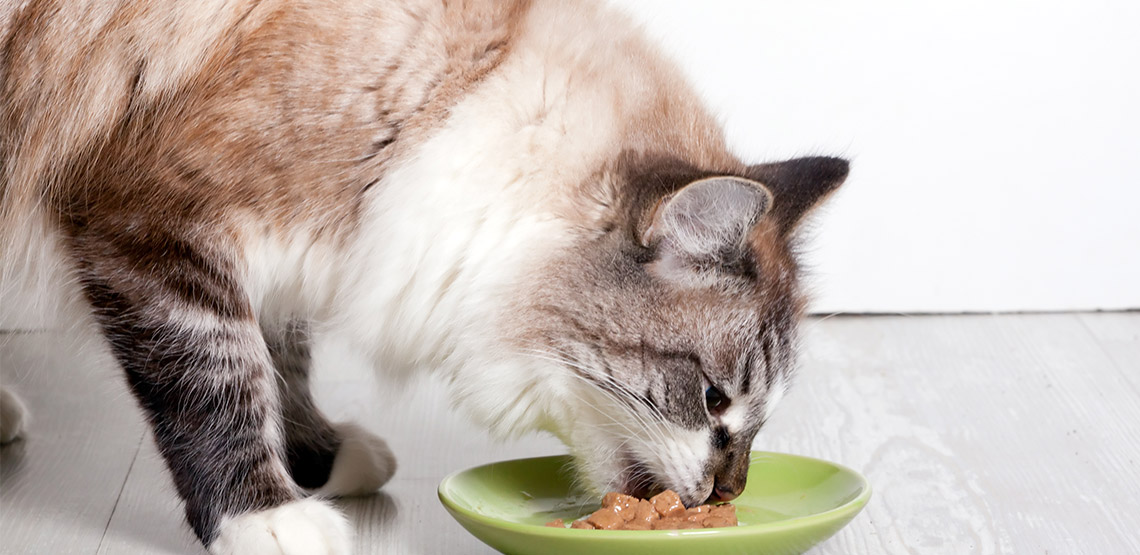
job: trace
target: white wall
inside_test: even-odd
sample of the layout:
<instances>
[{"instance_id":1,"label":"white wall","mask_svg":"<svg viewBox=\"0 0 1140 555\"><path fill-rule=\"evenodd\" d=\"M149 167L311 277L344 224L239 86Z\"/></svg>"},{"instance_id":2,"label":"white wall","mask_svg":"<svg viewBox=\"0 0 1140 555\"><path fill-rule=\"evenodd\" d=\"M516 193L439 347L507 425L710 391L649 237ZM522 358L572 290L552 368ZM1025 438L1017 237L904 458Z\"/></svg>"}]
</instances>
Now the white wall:
<instances>
[{"instance_id":1,"label":"white wall","mask_svg":"<svg viewBox=\"0 0 1140 555\"><path fill-rule=\"evenodd\" d=\"M952 0L942 2L787 0L781 2L729 0L613 0L630 8L690 72L698 87L726 121L731 142L745 158L759 161L810 153L837 153L854 159L853 177L816 220L807 259L814 270L815 311L970 311L1140 308L1140 1L1093 2ZM12 313L0 325L32 322L26 315Z\"/></svg>"},{"instance_id":2,"label":"white wall","mask_svg":"<svg viewBox=\"0 0 1140 555\"><path fill-rule=\"evenodd\" d=\"M854 159L852 178L818 220L808 258L816 274L816 311L970 311L1140 308L1140 19L1140 2L1128 0L1101 2L990 2L978 0L927 2L789 0L781 2L620 0L680 59L701 90L726 121L731 142L742 156L755 161L812 153L837 153Z\"/></svg>"}]
</instances>

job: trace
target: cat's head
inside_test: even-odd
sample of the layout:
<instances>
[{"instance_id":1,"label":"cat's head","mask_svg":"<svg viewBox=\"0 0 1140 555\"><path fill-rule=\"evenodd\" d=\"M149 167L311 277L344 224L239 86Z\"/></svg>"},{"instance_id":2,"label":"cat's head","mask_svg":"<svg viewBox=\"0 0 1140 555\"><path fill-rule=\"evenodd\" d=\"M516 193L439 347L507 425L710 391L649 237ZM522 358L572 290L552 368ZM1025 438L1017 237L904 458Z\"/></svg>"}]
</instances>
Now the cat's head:
<instances>
[{"instance_id":1,"label":"cat's head","mask_svg":"<svg viewBox=\"0 0 1140 555\"><path fill-rule=\"evenodd\" d=\"M804 215L845 180L848 162L833 158L807 158L756 166L732 174L704 171L674 162L643 160L610 177L609 216L550 267L527 313L528 353L560 367L565 378L558 386L561 422L550 424L570 448L582 478L592 489L646 495L665 488L676 490L687 504L735 498L745 486L751 443L787 387L795 352L795 330L803 309L791 236Z\"/></svg>"}]
</instances>

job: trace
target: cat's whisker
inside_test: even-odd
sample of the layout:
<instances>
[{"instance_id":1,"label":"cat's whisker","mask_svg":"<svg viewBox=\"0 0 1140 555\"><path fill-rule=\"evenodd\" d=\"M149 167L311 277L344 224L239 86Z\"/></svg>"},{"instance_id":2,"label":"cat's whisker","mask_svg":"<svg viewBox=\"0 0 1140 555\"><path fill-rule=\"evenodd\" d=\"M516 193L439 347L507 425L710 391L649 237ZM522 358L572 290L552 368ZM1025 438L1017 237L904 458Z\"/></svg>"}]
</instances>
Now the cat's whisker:
<instances>
[{"instance_id":1,"label":"cat's whisker","mask_svg":"<svg viewBox=\"0 0 1140 555\"><path fill-rule=\"evenodd\" d=\"M643 443L652 450L656 449L658 445L668 445L670 442L667 437L658 427L655 422L639 414L626 402L605 389L594 387L594 383L581 376L573 376L578 379L591 386L591 390L599 393L609 398L614 402L615 406L623 411L637 422L644 431L649 433L655 441L649 441ZM630 434L636 439L640 439L640 434L634 432L630 429Z\"/></svg>"},{"instance_id":2,"label":"cat's whisker","mask_svg":"<svg viewBox=\"0 0 1140 555\"><path fill-rule=\"evenodd\" d=\"M296 532L319 551L351 552L333 507L299 496L310 481L376 491L391 475L394 459L377 437L356 463L333 464L364 430L330 422L311 397L311 336L341 337L398 380L434 370L447 381L454 404L502 438L553 427L577 458L578 478L591 487L657 479L692 487L713 466L745 462L718 454L712 426L721 424L741 447L782 392L793 364L795 328L801 308L795 232L803 216L844 181L847 161L819 156L747 166L720 139L724 130L662 55L602 3L561 1L464 3L386 14L347 2L330 2L317 30L305 2L278 1L269 20L222 3L135 1L140 7L90 26L89 3L28 0L0 22L10 48L0 53L6 81L0 96L0 305L15 297L45 298L61 284L98 329L144 410L195 533L211 552L233 554L232 544L305 551L262 529ZM42 260L51 268L10 279L9 271ZM70 63L91 52L99 52L97 64ZM30 296L22 282L52 284Z\"/></svg>"},{"instance_id":3,"label":"cat's whisker","mask_svg":"<svg viewBox=\"0 0 1140 555\"><path fill-rule=\"evenodd\" d=\"M658 445L664 445L669 443L667 437L652 420L641 415L634 408L627 402L604 388L598 388L594 383L580 375L572 374L572 378L580 380L590 386L590 390L595 392L611 400L618 409L624 412L638 423L643 433L647 433L656 440L643 442L650 450L655 451ZM579 401L591 407L600 414L605 415L611 419L612 423L618 425L629 434L632 438L640 440L641 433L634 430L624 423L610 416L594 404L582 398L577 393L571 392ZM564 364L572 364L572 362L548 355L544 352L532 351L528 355L547 361Z\"/></svg>"},{"instance_id":4,"label":"cat's whisker","mask_svg":"<svg viewBox=\"0 0 1140 555\"><path fill-rule=\"evenodd\" d=\"M688 445L676 444L669 440L668 434L660 428L660 423L666 421L657 407L640 402L639 396L626 385L609 376L601 376L591 373L588 380L585 376L575 374L573 377L592 386L594 390L607 397L624 409L627 414L636 421L643 432L632 436L630 440L637 441L643 450L651 454L651 460L669 461L674 460L672 449L684 449L687 454L682 456L682 460L695 456ZM584 372L590 371L581 364L570 359L565 352L556 354L539 350L531 350L535 354L553 362L578 369ZM643 410L648 411L647 415L642 415ZM646 435L654 440L645 440ZM651 475L650 471L639 471ZM667 474L668 470L658 470ZM627 449L629 444L624 444Z\"/></svg>"},{"instance_id":5,"label":"cat's whisker","mask_svg":"<svg viewBox=\"0 0 1140 555\"><path fill-rule=\"evenodd\" d=\"M543 351L534 350L530 353L542 356L550 356L546 359L553 362L563 364L590 374L593 379L600 381L617 389L624 394L639 407L643 407L649 410L654 417L665 420L664 416L657 407L647 403L637 393L633 391L626 385L609 376L599 375L594 375L591 370L584 366L566 358L560 358L551 353Z\"/></svg>"}]
</instances>

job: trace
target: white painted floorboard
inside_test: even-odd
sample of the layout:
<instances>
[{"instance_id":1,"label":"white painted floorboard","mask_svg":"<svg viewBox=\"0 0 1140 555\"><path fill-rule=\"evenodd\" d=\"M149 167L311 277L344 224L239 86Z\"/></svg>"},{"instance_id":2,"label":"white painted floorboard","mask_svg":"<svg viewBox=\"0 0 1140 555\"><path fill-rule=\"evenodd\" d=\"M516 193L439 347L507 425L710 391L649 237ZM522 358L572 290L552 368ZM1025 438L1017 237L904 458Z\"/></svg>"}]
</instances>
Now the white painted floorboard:
<instances>
[{"instance_id":1,"label":"white painted floorboard","mask_svg":"<svg viewBox=\"0 0 1140 555\"><path fill-rule=\"evenodd\" d=\"M798 453L837 461L866 473L876 491L870 503L851 525L812 552L817 555L880 553L1140 553L1140 360L1140 313L993 316L843 317L810 320L805 326L805 346L799 379L756 443L757 448ZM0 379L23 396L34 415L29 437L0 450L0 553L203 554L184 522L171 482L120 376L102 349L73 348L77 340L61 332L0 335ZM396 476L380 495L340 502L357 528L357 553L492 553L448 517L435 496L436 483L451 471L494 460L565 452L554 439L536 436L499 444L449 410L439 383L377 384L353 357L328 344L318 351L318 399L333 419L354 419L386 437L401 462Z\"/></svg>"}]
</instances>

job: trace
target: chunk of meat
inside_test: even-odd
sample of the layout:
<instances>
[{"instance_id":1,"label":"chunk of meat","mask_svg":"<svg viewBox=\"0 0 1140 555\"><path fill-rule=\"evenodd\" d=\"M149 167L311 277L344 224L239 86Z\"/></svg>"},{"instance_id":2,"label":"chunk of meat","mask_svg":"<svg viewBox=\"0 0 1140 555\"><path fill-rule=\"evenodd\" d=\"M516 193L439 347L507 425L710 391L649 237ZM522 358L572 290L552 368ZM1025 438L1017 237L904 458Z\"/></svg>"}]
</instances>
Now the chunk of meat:
<instances>
[{"instance_id":1,"label":"chunk of meat","mask_svg":"<svg viewBox=\"0 0 1140 555\"><path fill-rule=\"evenodd\" d=\"M603 509L611 509L617 514L621 516L623 521L628 522L633 520L636 515L636 508L640 500L634 497L615 492L610 492L603 497L602 504Z\"/></svg>"},{"instance_id":2,"label":"chunk of meat","mask_svg":"<svg viewBox=\"0 0 1140 555\"><path fill-rule=\"evenodd\" d=\"M636 508L634 518L630 521L631 525L635 523L643 523L647 526L650 526L654 520L658 520L659 516L651 503L647 500L643 499L639 500Z\"/></svg>"},{"instance_id":3,"label":"chunk of meat","mask_svg":"<svg viewBox=\"0 0 1140 555\"><path fill-rule=\"evenodd\" d=\"M596 529L596 527L592 524L583 519L573 521L570 527L572 529Z\"/></svg>"},{"instance_id":4,"label":"chunk of meat","mask_svg":"<svg viewBox=\"0 0 1140 555\"><path fill-rule=\"evenodd\" d=\"M602 508L583 518L572 522L570 528L577 529L636 530L666 530L712 528L738 525L734 506L727 503L719 505L702 505L690 508L686 508L676 493L669 489L647 500L641 499L615 492L607 493L602 499ZM546 525L561 527L566 526L560 518Z\"/></svg>"},{"instance_id":5,"label":"chunk of meat","mask_svg":"<svg viewBox=\"0 0 1140 555\"><path fill-rule=\"evenodd\" d=\"M624 519L620 513L620 509L614 506L602 508L587 517L586 520L598 529L605 529L612 530L622 528L625 523Z\"/></svg>"},{"instance_id":6,"label":"chunk of meat","mask_svg":"<svg viewBox=\"0 0 1140 555\"><path fill-rule=\"evenodd\" d=\"M667 490L649 499L653 505L657 512L662 518L677 517L685 513L685 508L678 494L671 490Z\"/></svg>"},{"instance_id":7,"label":"chunk of meat","mask_svg":"<svg viewBox=\"0 0 1140 555\"><path fill-rule=\"evenodd\" d=\"M687 509L684 513L684 519L692 522L701 523L709 516L710 506L708 505L702 505L697 507Z\"/></svg>"},{"instance_id":8,"label":"chunk of meat","mask_svg":"<svg viewBox=\"0 0 1140 555\"><path fill-rule=\"evenodd\" d=\"M729 523L720 526L737 526L738 523L735 506L729 503L725 503L725 504L713 506L710 511L710 519L713 518L721 519Z\"/></svg>"},{"instance_id":9,"label":"chunk of meat","mask_svg":"<svg viewBox=\"0 0 1140 555\"><path fill-rule=\"evenodd\" d=\"M681 518L673 517L669 517L660 519L653 524L653 530L697 529L702 528L702 524Z\"/></svg>"},{"instance_id":10,"label":"chunk of meat","mask_svg":"<svg viewBox=\"0 0 1140 555\"><path fill-rule=\"evenodd\" d=\"M712 528L736 526L736 523L724 518L713 516L709 516L700 523L703 528Z\"/></svg>"}]
</instances>

